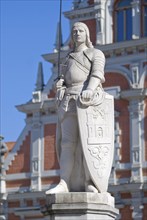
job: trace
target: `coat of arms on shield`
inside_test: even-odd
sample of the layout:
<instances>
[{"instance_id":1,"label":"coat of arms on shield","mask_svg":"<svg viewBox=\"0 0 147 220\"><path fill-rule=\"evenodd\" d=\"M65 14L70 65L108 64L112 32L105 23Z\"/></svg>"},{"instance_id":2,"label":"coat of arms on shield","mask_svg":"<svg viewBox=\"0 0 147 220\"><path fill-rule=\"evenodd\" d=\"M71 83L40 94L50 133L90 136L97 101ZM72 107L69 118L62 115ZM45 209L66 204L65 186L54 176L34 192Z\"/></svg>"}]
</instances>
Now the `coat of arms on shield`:
<instances>
[{"instance_id":1,"label":"coat of arms on shield","mask_svg":"<svg viewBox=\"0 0 147 220\"><path fill-rule=\"evenodd\" d=\"M91 105L86 107L82 107L79 102L78 106L77 104L77 109L79 125L80 135L82 148L87 165L92 179L94 183L100 192L106 192L108 185L108 181L110 174L113 160L114 142L114 101L112 96L104 92L103 95L103 100L96 105Z\"/></svg>"}]
</instances>

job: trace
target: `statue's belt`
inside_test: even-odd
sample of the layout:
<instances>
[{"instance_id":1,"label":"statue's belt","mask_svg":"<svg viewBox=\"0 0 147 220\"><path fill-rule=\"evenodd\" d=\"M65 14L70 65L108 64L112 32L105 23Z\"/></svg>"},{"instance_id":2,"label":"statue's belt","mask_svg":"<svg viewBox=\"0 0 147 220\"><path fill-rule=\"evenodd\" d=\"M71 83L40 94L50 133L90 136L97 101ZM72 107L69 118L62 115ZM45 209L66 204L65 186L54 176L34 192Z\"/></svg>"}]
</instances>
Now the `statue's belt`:
<instances>
[{"instance_id":1,"label":"statue's belt","mask_svg":"<svg viewBox=\"0 0 147 220\"><path fill-rule=\"evenodd\" d=\"M66 95L80 95L81 92L83 88L83 84L79 84L81 85L77 85L67 88L66 87L65 94Z\"/></svg>"}]
</instances>

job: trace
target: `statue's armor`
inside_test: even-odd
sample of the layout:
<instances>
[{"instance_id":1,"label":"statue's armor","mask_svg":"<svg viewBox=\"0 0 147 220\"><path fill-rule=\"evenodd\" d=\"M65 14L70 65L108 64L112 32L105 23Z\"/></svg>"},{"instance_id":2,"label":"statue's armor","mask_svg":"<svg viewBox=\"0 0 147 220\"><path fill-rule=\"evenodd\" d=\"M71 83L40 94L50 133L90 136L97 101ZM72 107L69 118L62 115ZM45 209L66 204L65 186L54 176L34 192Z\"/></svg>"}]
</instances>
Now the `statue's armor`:
<instances>
[{"instance_id":1,"label":"statue's armor","mask_svg":"<svg viewBox=\"0 0 147 220\"><path fill-rule=\"evenodd\" d=\"M81 92L87 88L91 76L92 77L99 78L101 83L105 81L104 76L104 68L105 60L104 56L102 52L93 48L91 48L84 51L78 52L70 53L67 58L65 64L64 78L65 94L59 106L58 111L58 116L59 120L57 132L57 151L59 160L60 168L60 176L64 181L70 185L70 189L74 191L81 191L84 186L83 185L85 181L85 174L83 174L83 156L79 134L79 128L77 116L77 109L76 105L78 97L80 96Z\"/></svg>"},{"instance_id":2,"label":"statue's armor","mask_svg":"<svg viewBox=\"0 0 147 220\"><path fill-rule=\"evenodd\" d=\"M103 53L99 50L92 48L86 50L85 51L70 53L65 63L66 66L64 76L65 84L67 88L72 87L78 85L83 85L88 84L89 78L92 76L100 79L102 83L105 81L104 76L104 70L105 58Z\"/></svg>"},{"instance_id":3,"label":"statue's armor","mask_svg":"<svg viewBox=\"0 0 147 220\"><path fill-rule=\"evenodd\" d=\"M84 59L82 58L85 58L83 52L79 52L75 54L74 55L74 56L71 54L68 59L67 68L65 74L65 84L67 87L68 88L73 87L78 85L82 87L83 87L84 82L86 82L88 80L89 76L90 65L91 65L89 61L88 62L89 66L89 70L84 67ZM79 62L77 61L78 59L79 61Z\"/></svg>"},{"instance_id":4,"label":"statue's armor","mask_svg":"<svg viewBox=\"0 0 147 220\"><path fill-rule=\"evenodd\" d=\"M57 154L60 166L60 183L54 188L48 191L47 194L75 191L98 192L106 192L108 185L108 176L109 178L112 163L113 147L113 119L112 114L114 114L113 109L113 98L106 94L102 88L101 83L105 82L104 74L105 58L104 54L100 50L93 48L90 40L88 27L84 24L78 21L73 27L71 36L75 47L73 52L69 53L63 65L60 65L63 67L60 80L56 84L57 91L56 95L56 99L58 107L58 118L56 140ZM83 33L79 33L81 29Z\"/></svg>"},{"instance_id":5,"label":"statue's armor","mask_svg":"<svg viewBox=\"0 0 147 220\"><path fill-rule=\"evenodd\" d=\"M59 111L64 108L65 111L71 109L70 104L70 100L72 99L76 100L82 91L86 89L89 81L90 77L95 77L100 79L102 83L105 81L104 74L104 70L105 58L102 52L99 50L92 48L91 48L84 51L71 53L68 56L65 63L65 67L63 75L64 75L64 80L66 88L65 91L65 95L63 100L61 104L62 108L59 108ZM73 108L72 106L72 110L73 112ZM72 105L73 107L73 102Z\"/></svg>"}]
</instances>

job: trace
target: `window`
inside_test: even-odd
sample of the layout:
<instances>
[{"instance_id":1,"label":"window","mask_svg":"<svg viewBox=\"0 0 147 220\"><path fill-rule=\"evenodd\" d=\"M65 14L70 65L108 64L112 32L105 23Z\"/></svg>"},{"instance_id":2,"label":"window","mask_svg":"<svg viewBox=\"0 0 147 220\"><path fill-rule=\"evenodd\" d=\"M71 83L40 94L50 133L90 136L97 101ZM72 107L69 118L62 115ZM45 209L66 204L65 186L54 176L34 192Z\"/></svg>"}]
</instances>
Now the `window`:
<instances>
[{"instance_id":1,"label":"window","mask_svg":"<svg viewBox=\"0 0 147 220\"><path fill-rule=\"evenodd\" d=\"M142 37L146 37L147 35L147 0L142 0L141 3L141 35Z\"/></svg>"},{"instance_id":2,"label":"window","mask_svg":"<svg viewBox=\"0 0 147 220\"><path fill-rule=\"evenodd\" d=\"M132 38L132 9L131 0L119 0L118 2L117 0L114 6L114 31L115 35L114 38L116 42L127 40L131 40Z\"/></svg>"}]
</instances>

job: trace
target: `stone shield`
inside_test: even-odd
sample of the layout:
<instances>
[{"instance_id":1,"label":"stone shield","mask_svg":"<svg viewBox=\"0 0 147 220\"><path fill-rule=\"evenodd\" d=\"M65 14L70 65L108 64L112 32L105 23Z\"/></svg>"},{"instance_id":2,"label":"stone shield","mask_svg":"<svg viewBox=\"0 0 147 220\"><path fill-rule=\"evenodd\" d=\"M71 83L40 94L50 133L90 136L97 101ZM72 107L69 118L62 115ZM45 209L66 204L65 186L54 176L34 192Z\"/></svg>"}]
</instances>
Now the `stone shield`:
<instances>
[{"instance_id":1,"label":"stone shield","mask_svg":"<svg viewBox=\"0 0 147 220\"><path fill-rule=\"evenodd\" d=\"M108 187L108 182L112 166L113 161L114 147L114 101L113 96L109 95L109 94L104 92L103 101L96 105L85 106L81 105L80 101L78 101L77 106L77 111L79 126L80 135L82 148L86 163L92 180L99 191L100 192L106 192Z\"/></svg>"}]
</instances>

